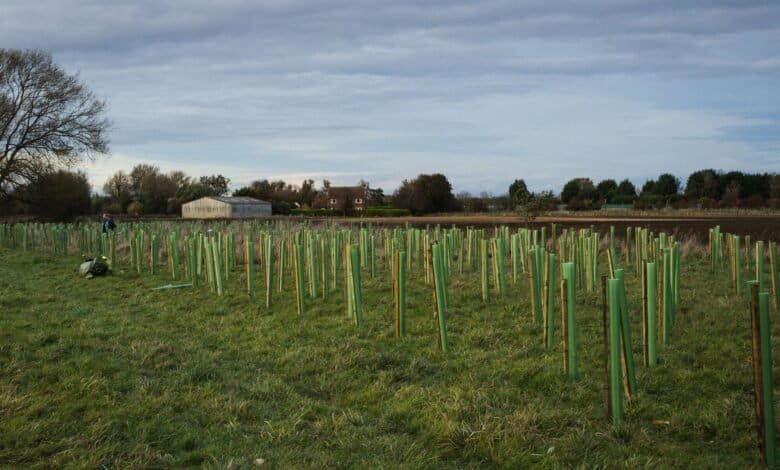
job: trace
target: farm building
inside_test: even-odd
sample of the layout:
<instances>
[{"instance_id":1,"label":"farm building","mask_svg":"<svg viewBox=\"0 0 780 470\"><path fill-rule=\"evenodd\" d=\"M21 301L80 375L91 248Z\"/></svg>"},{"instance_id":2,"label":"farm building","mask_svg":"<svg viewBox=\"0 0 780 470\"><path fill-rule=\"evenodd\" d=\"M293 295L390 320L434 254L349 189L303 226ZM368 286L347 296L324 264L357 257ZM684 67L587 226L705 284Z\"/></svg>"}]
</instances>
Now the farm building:
<instances>
[{"instance_id":1,"label":"farm building","mask_svg":"<svg viewBox=\"0 0 780 470\"><path fill-rule=\"evenodd\" d=\"M365 210L368 204L368 186L364 183L363 185L348 187L332 187L328 188L328 199L327 208L331 210L340 210L353 209L359 211Z\"/></svg>"},{"instance_id":2,"label":"farm building","mask_svg":"<svg viewBox=\"0 0 780 470\"><path fill-rule=\"evenodd\" d=\"M249 218L270 216L272 212L271 203L249 197L204 197L182 205L182 217L186 219L235 218Z\"/></svg>"}]
</instances>

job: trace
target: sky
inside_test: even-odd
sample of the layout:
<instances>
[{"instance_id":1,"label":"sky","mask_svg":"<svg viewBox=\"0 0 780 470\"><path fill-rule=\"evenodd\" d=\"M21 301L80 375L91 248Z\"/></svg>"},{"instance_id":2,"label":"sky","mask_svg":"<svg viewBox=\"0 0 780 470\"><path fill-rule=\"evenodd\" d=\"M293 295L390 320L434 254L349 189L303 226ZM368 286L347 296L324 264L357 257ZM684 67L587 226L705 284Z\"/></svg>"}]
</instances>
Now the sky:
<instances>
[{"instance_id":1,"label":"sky","mask_svg":"<svg viewBox=\"0 0 780 470\"><path fill-rule=\"evenodd\" d=\"M456 191L504 193L515 178L523 178L531 190L559 190L572 177L630 179L637 185L668 170L683 180L697 168L780 172L780 2L704 0L558 0L414 1L410 0L258 1L1 0L0 5L0 47L46 49L67 72L76 73L109 106L111 153L84 166L96 190L113 173L141 163L157 164L163 171L182 170L193 176L224 174L235 188L263 178L299 183L305 178L347 185L363 179L388 193L420 173L445 173Z\"/></svg>"}]
</instances>

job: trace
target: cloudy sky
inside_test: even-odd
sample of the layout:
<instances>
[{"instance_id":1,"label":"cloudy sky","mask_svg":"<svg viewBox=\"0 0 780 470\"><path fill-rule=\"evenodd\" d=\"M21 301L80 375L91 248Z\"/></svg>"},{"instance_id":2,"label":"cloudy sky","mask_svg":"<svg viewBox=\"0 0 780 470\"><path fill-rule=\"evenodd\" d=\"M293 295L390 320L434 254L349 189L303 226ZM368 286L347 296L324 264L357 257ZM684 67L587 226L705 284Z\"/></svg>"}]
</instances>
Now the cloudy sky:
<instances>
[{"instance_id":1,"label":"cloudy sky","mask_svg":"<svg viewBox=\"0 0 780 470\"><path fill-rule=\"evenodd\" d=\"M181 169L195 176L222 172L238 187L258 178L280 178L296 183L307 177L346 185L363 179L390 192L403 180L424 172L443 172L458 191L503 193L514 178L524 178L532 190L559 189L570 177L631 178L636 184L669 169L684 180L692 170L708 167L754 171L780 171L780 1L669 0L463 1L362 0L312 1L284 0L255 1L3 0L0 6L0 48L45 48L67 71L76 72L101 97L107 99L113 124L111 156L88 166L88 173L97 188L113 171L151 162L166 170Z\"/></svg>"}]
</instances>

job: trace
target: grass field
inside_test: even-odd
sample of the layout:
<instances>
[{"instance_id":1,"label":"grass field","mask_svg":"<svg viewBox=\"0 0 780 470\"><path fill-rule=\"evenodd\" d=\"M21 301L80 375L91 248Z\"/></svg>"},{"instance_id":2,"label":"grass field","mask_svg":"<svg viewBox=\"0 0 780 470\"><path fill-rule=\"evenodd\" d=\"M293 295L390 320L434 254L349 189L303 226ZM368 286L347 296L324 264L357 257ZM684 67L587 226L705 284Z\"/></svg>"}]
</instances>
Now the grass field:
<instances>
[{"instance_id":1,"label":"grass field","mask_svg":"<svg viewBox=\"0 0 780 470\"><path fill-rule=\"evenodd\" d=\"M527 282L510 285L510 294L485 306L481 301L478 273L453 274L448 319L451 352L437 352L430 289L415 275L409 282L408 337L393 339L391 286L381 265L378 279L364 278L365 325L361 332L346 318L343 292L334 291L330 301L313 300L302 318L297 317L293 291L277 296L272 310L247 299L242 289L242 273L236 270L222 298L204 288L150 292L150 288L171 282L166 275L139 275L123 269L108 277L86 280L77 275L78 259L0 250L0 465L8 467L250 467L261 458L269 468L369 468L570 467L745 468L758 466L750 348L750 327L747 306L730 292L726 273L710 274L708 259L687 255L682 262L682 301L670 343L660 348L660 366L651 370L641 366L639 287L633 268L626 274L640 393L626 405L625 424L613 428L607 416L600 294L577 291L581 378L572 382L562 375L560 344L544 349L541 329L532 327Z\"/></svg>"}]
</instances>

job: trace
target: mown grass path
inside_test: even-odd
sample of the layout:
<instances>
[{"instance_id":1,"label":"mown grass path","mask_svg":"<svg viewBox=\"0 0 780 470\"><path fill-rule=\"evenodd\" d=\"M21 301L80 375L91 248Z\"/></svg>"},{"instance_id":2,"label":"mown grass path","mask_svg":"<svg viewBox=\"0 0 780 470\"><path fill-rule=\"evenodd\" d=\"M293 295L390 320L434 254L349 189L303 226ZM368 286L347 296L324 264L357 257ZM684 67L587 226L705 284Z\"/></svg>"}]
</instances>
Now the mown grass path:
<instances>
[{"instance_id":1,"label":"mown grass path","mask_svg":"<svg viewBox=\"0 0 780 470\"><path fill-rule=\"evenodd\" d=\"M670 345L660 347L658 369L638 368L640 395L626 405L626 425L613 429L605 415L606 396L599 295L577 291L582 379L570 383L562 374L560 344L546 351L540 329L531 326L526 281L510 287L510 296L482 306L477 273L452 276L452 307L448 312L451 354L436 352L430 291L416 275L409 280L408 338L392 338L392 295L387 276L365 282L365 328L359 333L346 317L342 291L334 292L327 303L314 299L303 318L296 317L293 292L277 295L273 309L267 312L260 296L251 304L241 292L241 272L232 277L221 299L202 288L153 292L148 289L170 282L167 276L122 272L88 281L77 276L78 261L0 250L0 465L9 467L98 466L145 467L193 466L248 467L259 457L271 468L396 467L412 468L626 466L705 468L746 468L758 465L750 357L749 320L746 306L729 292L725 273L711 277L706 260L684 259L682 302ZM631 269L627 276L637 363L641 364L638 282Z\"/></svg>"}]
</instances>

